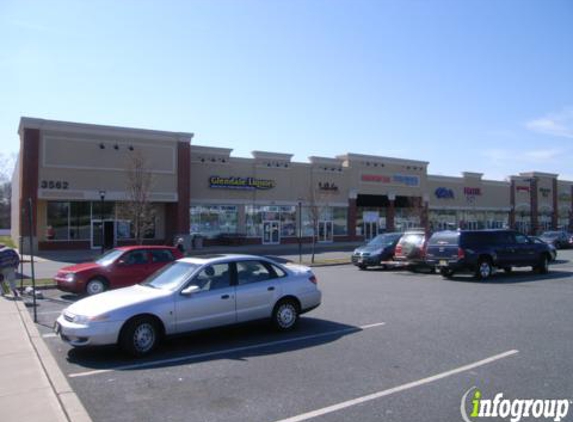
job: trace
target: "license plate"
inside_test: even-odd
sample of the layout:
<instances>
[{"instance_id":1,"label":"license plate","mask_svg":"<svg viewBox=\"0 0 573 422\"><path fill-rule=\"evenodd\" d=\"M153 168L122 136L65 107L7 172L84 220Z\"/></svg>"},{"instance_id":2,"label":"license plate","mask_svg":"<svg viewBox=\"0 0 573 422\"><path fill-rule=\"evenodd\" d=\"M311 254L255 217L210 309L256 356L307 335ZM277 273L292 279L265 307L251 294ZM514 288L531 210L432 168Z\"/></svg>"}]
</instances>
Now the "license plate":
<instances>
[{"instance_id":1,"label":"license plate","mask_svg":"<svg viewBox=\"0 0 573 422\"><path fill-rule=\"evenodd\" d=\"M55 322L54 326L54 330L57 335L60 335L61 331L61 325L57 322Z\"/></svg>"},{"instance_id":2,"label":"license plate","mask_svg":"<svg viewBox=\"0 0 573 422\"><path fill-rule=\"evenodd\" d=\"M439 266L448 266L448 262L445 260L440 260L439 262Z\"/></svg>"}]
</instances>

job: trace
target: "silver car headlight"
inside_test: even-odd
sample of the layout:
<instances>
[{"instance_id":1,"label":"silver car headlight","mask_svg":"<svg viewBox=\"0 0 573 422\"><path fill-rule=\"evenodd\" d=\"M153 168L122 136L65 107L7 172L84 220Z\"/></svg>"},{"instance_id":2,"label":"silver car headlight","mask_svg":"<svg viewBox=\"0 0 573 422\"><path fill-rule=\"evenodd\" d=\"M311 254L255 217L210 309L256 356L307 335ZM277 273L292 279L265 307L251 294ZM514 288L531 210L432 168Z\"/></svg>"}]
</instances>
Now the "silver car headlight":
<instances>
[{"instance_id":1,"label":"silver car headlight","mask_svg":"<svg viewBox=\"0 0 573 422\"><path fill-rule=\"evenodd\" d=\"M76 315L73 317L73 323L85 325L91 322L100 322L105 321L109 319L109 315L105 314L101 314L103 315L92 316Z\"/></svg>"},{"instance_id":2,"label":"silver car headlight","mask_svg":"<svg viewBox=\"0 0 573 422\"><path fill-rule=\"evenodd\" d=\"M75 281L75 273L68 273L65 277L65 281L70 283Z\"/></svg>"}]
</instances>

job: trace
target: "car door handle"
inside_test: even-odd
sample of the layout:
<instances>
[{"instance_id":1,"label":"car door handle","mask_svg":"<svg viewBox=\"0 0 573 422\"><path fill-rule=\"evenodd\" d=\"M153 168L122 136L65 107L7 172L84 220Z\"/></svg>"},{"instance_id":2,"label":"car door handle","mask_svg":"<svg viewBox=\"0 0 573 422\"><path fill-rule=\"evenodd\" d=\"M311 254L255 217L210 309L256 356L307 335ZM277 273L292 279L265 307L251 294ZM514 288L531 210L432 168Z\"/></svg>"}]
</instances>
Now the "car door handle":
<instances>
[{"instance_id":1,"label":"car door handle","mask_svg":"<svg viewBox=\"0 0 573 422\"><path fill-rule=\"evenodd\" d=\"M221 299L223 299L225 300L231 298L231 296L227 294L223 295L222 294Z\"/></svg>"},{"instance_id":2,"label":"car door handle","mask_svg":"<svg viewBox=\"0 0 573 422\"><path fill-rule=\"evenodd\" d=\"M271 286L266 289L269 291L274 291L275 289L275 287L273 286Z\"/></svg>"}]
</instances>

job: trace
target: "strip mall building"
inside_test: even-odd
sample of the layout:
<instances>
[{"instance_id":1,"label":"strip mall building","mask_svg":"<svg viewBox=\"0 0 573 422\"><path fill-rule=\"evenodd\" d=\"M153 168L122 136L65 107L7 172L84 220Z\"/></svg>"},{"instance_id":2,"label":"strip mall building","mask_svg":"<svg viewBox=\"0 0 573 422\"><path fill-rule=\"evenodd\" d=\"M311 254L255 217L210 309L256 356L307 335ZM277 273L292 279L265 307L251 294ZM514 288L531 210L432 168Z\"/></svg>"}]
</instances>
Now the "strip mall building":
<instances>
[{"instance_id":1,"label":"strip mall building","mask_svg":"<svg viewBox=\"0 0 573 422\"><path fill-rule=\"evenodd\" d=\"M512 227L527 233L573 226L573 182L558 180L558 175L538 172L521 173L504 181L483 180L481 173L464 172L461 177L427 175L428 162L348 153L334 157L309 157L309 162L293 162L290 154L254 151L251 158L232 157L230 149L192 145L193 133L168 132L65 122L23 117L19 124L20 152L13 179L12 235L15 241L31 232L27 214L22 218L22 209L32 200L32 237L39 250L100 248L102 241L107 246L133 243L132 222L120 216L119 204L129 200L129 172L127 164L134 153L142 156L151 175L150 197L154 210L154 225L146 231L147 243L172 243L175 236L181 234L200 234L208 244L227 242L274 244L298 242L299 233L306 241L312 235L315 222L319 242L353 241L370 238L380 232L422 227L431 230L454 228L478 229Z\"/></svg>"}]
</instances>

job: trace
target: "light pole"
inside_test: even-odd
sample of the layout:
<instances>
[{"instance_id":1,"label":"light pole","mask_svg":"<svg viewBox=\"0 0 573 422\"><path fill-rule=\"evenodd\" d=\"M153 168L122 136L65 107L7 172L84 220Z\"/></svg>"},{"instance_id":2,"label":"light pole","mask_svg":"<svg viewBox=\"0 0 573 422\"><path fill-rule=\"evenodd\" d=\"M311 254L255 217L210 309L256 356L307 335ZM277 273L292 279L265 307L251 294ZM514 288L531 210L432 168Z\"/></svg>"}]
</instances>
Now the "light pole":
<instances>
[{"instance_id":1,"label":"light pole","mask_svg":"<svg viewBox=\"0 0 573 422\"><path fill-rule=\"evenodd\" d=\"M103 256L105 248L104 241L105 237L104 224L104 203L106 192L105 190L100 190L99 193L101 201L100 204L100 214L101 236L101 253Z\"/></svg>"},{"instance_id":2,"label":"light pole","mask_svg":"<svg viewBox=\"0 0 573 422\"><path fill-rule=\"evenodd\" d=\"M302 202L300 199L298 202L298 211L299 219L298 217L299 222L298 227L298 233L299 259L299 263L303 262L302 261Z\"/></svg>"}]
</instances>

